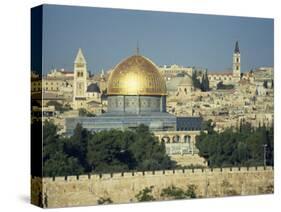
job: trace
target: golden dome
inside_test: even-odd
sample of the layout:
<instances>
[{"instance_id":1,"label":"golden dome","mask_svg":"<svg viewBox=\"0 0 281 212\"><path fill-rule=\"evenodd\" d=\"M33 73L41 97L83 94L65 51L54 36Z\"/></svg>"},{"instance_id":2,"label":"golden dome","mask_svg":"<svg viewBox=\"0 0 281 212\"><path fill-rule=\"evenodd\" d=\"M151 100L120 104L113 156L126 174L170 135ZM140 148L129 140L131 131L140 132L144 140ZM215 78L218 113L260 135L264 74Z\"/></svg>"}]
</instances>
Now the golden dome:
<instances>
[{"instance_id":1,"label":"golden dome","mask_svg":"<svg viewBox=\"0 0 281 212\"><path fill-rule=\"evenodd\" d=\"M107 91L108 95L140 95L153 96L166 95L166 85L164 80L158 69L154 63L147 58L139 55L134 55L119 63L114 69L111 73L109 78L108 83Z\"/></svg>"}]
</instances>

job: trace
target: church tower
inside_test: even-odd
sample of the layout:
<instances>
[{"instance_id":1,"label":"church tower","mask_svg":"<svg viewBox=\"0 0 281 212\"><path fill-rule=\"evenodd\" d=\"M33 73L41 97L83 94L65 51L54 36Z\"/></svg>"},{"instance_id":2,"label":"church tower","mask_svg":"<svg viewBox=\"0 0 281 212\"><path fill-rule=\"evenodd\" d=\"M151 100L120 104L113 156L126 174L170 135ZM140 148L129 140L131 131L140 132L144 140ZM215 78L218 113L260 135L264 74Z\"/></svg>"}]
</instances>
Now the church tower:
<instances>
[{"instance_id":1,"label":"church tower","mask_svg":"<svg viewBox=\"0 0 281 212\"><path fill-rule=\"evenodd\" d=\"M74 75L73 92L74 90L73 97L73 103L74 109L76 109L83 108L85 105L86 96L87 82L87 64L84 56L82 52L81 48L79 48L77 55L74 62Z\"/></svg>"},{"instance_id":2,"label":"church tower","mask_svg":"<svg viewBox=\"0 0 281 212\"><path fill-rule=\"evenodd\" d=\"M241 70L241 62L240 51L238 41L236 41L235 47L233 55L233 77L235 81L239 81L240 80Z\"/></svg>"}]
</instances>

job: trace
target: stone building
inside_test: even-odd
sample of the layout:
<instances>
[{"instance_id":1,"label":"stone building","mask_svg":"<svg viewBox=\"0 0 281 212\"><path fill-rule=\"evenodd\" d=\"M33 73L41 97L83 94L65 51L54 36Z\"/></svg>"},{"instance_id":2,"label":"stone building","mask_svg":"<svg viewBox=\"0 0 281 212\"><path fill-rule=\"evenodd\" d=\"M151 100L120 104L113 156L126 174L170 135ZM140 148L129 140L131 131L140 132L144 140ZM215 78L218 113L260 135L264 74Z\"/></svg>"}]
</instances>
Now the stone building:
<instances>
[{"instance_id":1,"label":"stone building","mask_svg":"<svg viewBox=\"0 0 281 212\"><path fill-rule=\"evenodd\" d=\"M78 117L66 118L66 134L71 134L78 123L82 124L83 127L91 131L96 131L114 129L133 129L142 124L146 125L156 134L160 141L164 142L169 146L167 154L189 155L193 155L197 153L195 145L195 136L200 134L201 129L202 117L178 117L166 112L166 100L167 92L165 80L154 63L146 57L137 54L129 57L119 63L110 74L107 86L107 112L95 117ZM190 80L188 84L183 83L186 93L190 92ZM203 163L201 159L200 163Z\"/></svg>"},{"instance_id":2,"label":"stone building","mask_svg":"<svg viewBox=\"0 0 281 212\"><path fill-rule=\"evenodd\" d=\"M107 112L89 120L78 118L75 120L69 120L69 125L67 125L67 130L72 131L77 122L87 123L87 128L95 131L100 130L114 128L124 129L129 128L135 128L140 124L144 124L148 126L153 130L158 131L162 131L177 130L177 117L174 116L166 112L166 101L167 91L165 82L156 65L146 57L138 55L134 55L120 62L111 73L108 81L107 90L107 99L108 103L107 108ZM186 117L187 130L191 129L189 125L189 118ZM200 123L201 118L197 117L197 118Z\"/></svg>"},{"instance_id":3,"label":"stone building","mask_svg":"<svg viewBox=\"0 0 281 212\"><path fill-rule=\"evenodd\" d=\"M73 72L69 71L66 71L63 69L60 70L54 69L52 71L45 76L41 77L34 75L32 76L31 87L31 92L42 92L40 91L46 92L50 92L63 93L65 88L74 86L73 85Z\"/></svg>"},{"instance_id":4,"label":"stone building","mask_svg":"<svg viewBox=\"0 0 281 212\"><path fill-rule=\"evenodd\" d=\"M241 78L241 57L239 45L237 40L233 54L232 65L232 72L209 72L208 77L210 83L210 87L215 88L216 88L217 84L221 82L224 84L228 85L229 84L237 85Z\"/></svg>"},{"instance_id":5,"label":"stone building","mask_svg":"<svg viewBox=\"0 0 281 212\"><path fill-rule=\"evenodd\" d=\"M180 96L190 96L190 95L194 90L192 78L189 75L185 75L181 80L178 85L177 94L175 95Z\"/></svg>"},{"instance_id":6,"label":"stone building","mask_svg":"<svg viewBox=\"0 0 281 212\"><path fill-rule=\"evenodd\" d=\"M171 65L163 65L159 66L159 70L160 72L163 76L165 80L169 80L178 75L179 74L187 74L191 77L194 70L194 68L192 67L186 67L175 64Z\"/></svg>"},{"instance_id":7,"label":"stone building","mask_svg":"<svg viewBox=\"0 0 281 212\"><path fill-rule=\"evenodd\" d=\"M42 95L44 100L48 100L50 96L56 97L54 100L58 99L62 101L63 104L69 105L75 110L82 108L95 113L101 113L102 107L101 98L103 94L106 82L106 78L103 73L99 76L91 76L87 68L87 63L85 58L81 49L79 49L76 57L74 63L74 71L67 71L63 69L53 69L47 74L41 77L33 72L32 71L31 78L31 91L32 95Z\"/></svg>"},{"instance_id":8,"label":"stone building","mask_svg":"<svg viewBox=\"0 0 281 212\"><path fill-rule=\"evenodd\" d=\"M98 114L101 113L102 108L101 101L101 91L97 82L93 82L90 77L90 75L87 68L87 63L85 58L81 49L79 49L76 57L74 63L74 67L73 88L73 101L72 103L73 109L78 109L83 108Z\"/></svg>"}]
</instances>

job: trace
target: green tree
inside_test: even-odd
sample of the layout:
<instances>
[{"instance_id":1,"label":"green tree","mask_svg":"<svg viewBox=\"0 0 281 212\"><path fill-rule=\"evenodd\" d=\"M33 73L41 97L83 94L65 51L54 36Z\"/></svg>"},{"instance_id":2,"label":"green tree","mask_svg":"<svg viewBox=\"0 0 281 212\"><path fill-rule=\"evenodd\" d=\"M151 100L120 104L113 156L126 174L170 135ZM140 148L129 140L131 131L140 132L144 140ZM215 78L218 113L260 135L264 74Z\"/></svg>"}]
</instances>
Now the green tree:
<instances>
[{"instance_id":1,"label":"green tree","mask_svg":"<svg viewBox=\"0 0 281 212\"><path fill-rule=\"evenodd\" d=\"M102 198L99 198L97 202L99 205L104 204L110 204L114 202L109 198L105 198L101 197Z\"/></svg>"},{"instance_id":2,"label":"green tree","mask_svg":"<svg viewBox=\"0 0 281 212\"><path fill-rule=\"evenodd\" d=\"M53 122L49 121L45 121L43 127L43 176L57 176L72 175L81 174L84 172L84 168L80 164L78 158L70 156L64 150L64 146L68 139L60 138L57 133L58 131L57 126Z\"/></svg>"},{"instance_id":3,"label":"green tree","mask_svg":"<svg viewBox=\"0 0 281 212\"><path fill-rule=\"evenodd\" d=\"M159 143L156 137L150 132L148 127L141 125L134 130L127 130L123 131L119 130L111 130L92 133L83 128L81 124L77 124L77 125L72 136L68 137L59 136L57 127L51 122L45 122L43 129L43 143L44 153L43 157L44 169L44 176L55 176L79 174L93 171L96 172L119 172L131 170L154 170L175 168L177 164L166 155L164 144Z\"/></svg>"},{"instance_id":4,"label":"green tree","mask_svg":"<svg viewBox=\"0 0 281 212\"><path fill-rule=\"evenodd\" d=\"M246 144L243 142L239 142L237 146L238 162L241 163L244 161L247 161L249 157L248 154L249 151Z\"/></svg>"},{"instance_id":5,"label":"green tree","mask_svg":"<svg viewBox=\"0 0 281 212\"><path fill-rule=\"evenodd\" d=\"M214 128L215 126L212 120L210 119L206 121L203 121L202 128L202 129L207 131L209 133L207 134L212 134L214 132Z\"/></svg>"},{"instance_id":6,"label":"green tree","mask_svg":"<svg viewBox=\"0 0 281 212\"><path fill-rule=\"evenodd\" d=\"M152 192L153 186L149 186L151 187L147 187L142 190L135 196L139 202L150 201L154 201L155 199L152 194Z\"/></svg>"},{"instance_id":7,"label":"green tree","mask_svg":"<svg viewBox=\"0 0 281 212\"><path fill-rule=\"evenodd\" d=\"M109 131L105 131L99 132L94 134L89 141L87 149L87 159L88 163L93 170L100 172L109 172L126 171L135 167L130 165L134 165L134 160L131 155L127 150L122 148L123 135L122 131L116 130L111 130Z\"/></svg>"},{"instance_id":8,"label":"green tree","mask_svg":"<svg viewBox=\"0 0 281 212\"><path fill-rule=\"evenodd\" d=\"M79 163L77 158L67 156L67 155L62 152L56 152L51 158L44 163L43 175L46 176L58 176L77 175L81 174L84 172L83 168Z\"/></svg>"},{"instance_id":9,"label":"green tree","mask_svg":"<svg viewBox=\"0 0 281 212\"><path fill-rule=\"evenodd\" d=\"M199 79L198 81L197 70L195 70L194 72L193 70L192 77L193 87L199 89L201 89L201 85Z\"/></svg>"},{"instance_id":10,"label":"green tree","mask_svg":"<svg viewBox=\"0 0 281 212\"><path fill-rule=\"evenodd\" d=\"M201 132L200 136L197 137L196 145L199 150L199 155L203 157L208 161L210 166L235 166L244 165L246 166L263 165L264 159L264 145L266 145L266 159L267 165L273 165L273 128L260 127L256 128L251 127L248 123L242 125L239 129L230 128L221 133L213 131L209 134Z\"/></svg>"},{"instance_id":11,"label":"green tree","mask_svg":"<svg viewBox=\"0 0 281 212\"><path fill-rule=\"evenodd\" d=\"M202 91L209 91L210 90L209 85L208 72L207 71L203 74L202 79L202 81L200 87Z\"/></svg>"},{"instance_id":12,"label":"green tree","mask_svg":"<svg viewBox=\"0 0 281 212\"><path fill-rule=\"evenodd\" d=\"M170 160L169 156L166 155L164 144L159 143L156 137L152 135L147 126L141 125L132 131L128 131L112 130L95 133L91 138L88 144L87 161L91 168L96 171L101 172L128 171L126 170L152 170L167 169L175 167L175 162Z\"/></svg>"},{"instance_id":13,"label":"green tree","mask_svg":"<svg viewBox=\"0 0 281 212\"><path fill-rule=\"evenodd\" d=\"M183 190L182 188L174 187L176 186L172 185L166 188L162 189L160 196L163 197L170 199L181 199L190 198L194 198L198 197L196 195L195 189L196 191L196 186L192 184L193 185L188 185L188 186L187 190Z\"/></svg>"},{"instance_id":14,"label":"green tree","mask_svg":"<svg viewBox=\"0 0 281 212\"><path fill-rule=\"evenodd\" d=\"M184 190L180 188L176 187L173 185L171 186L170 186L166 188L162 189L160 196L163 197L170 199L182 199L186 198Z\"/></svg>"},{"instance_id":15,"label":"green tree","mask_svg":"<svg viewBox=\"0 0 281 212\"><path fill-rule=\"evenodd\" d=\"M90 171L90 168L87 162L86 157L87 151L88 141L91 137L91 135L89 131L83 128L81 124L79 123L78 123L75 129L73 134L65 143L64 148L64 152L68 155L77 158L80 164L83 164L84 168L86 172Z\"/></svg>"},{"instance_id":16,"label":"green tree","mask_svg":"<svg viewBox=\"0 0 281 212\"><path fill-rule=\"evenodd\" d=\"M174 167L175 167L175 162L171 161L168 155L166 155L165 146L163 143L159 143L159 142L155 136L150 132L148 127L144 125L140 125L136 130L136 133L135 140L131 141L129 148L129 150L133 155L138 165L137 168L139 170L149 170L170 169Z\"/></svg>"},{"instance_id":17,"label":"green tree","mask_svg":"<svg viewBox=\"0 0 281 212\"><path fill-rule=\"evenodd\" d=\"M189 185L185 193L187 197L192 198L196 198L197 197L196 192L196 186L192 184L190 185Z\"/></svg>"},{"instance_id":18,"label":"green tree","mask_svg":"<svg viewBox=\"0 0 281 212\"><path fill-rule=\"evenodd\" d=\"M43 127L43 162L51 158L52 154L54 154L54 152L61 152L63 149L63 144L64 143L60 142L60 139L57 133L58 131L58 129L56 125L51 121L45 121Z\"/></svg>"}]
</instances>

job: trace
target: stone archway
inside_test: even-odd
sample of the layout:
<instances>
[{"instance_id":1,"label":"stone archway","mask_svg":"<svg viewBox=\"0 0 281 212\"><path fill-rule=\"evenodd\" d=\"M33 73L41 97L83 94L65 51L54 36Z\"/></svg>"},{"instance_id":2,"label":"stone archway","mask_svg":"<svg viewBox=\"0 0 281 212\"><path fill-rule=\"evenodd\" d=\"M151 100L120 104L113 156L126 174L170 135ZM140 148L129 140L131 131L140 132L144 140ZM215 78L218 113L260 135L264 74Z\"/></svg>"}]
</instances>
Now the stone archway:
<instances>
[{"instance_id":1,"label":"stone archway","mask_svg":"<svg viewBox=\"0 0 281 212\"><path fill-rule=\"evenodd\" d=\"M170 141L170 137L168 136L164 136L161 138L161 142L168 143L172 142Z\"/></svg>"},{"instance_id":2,"label":"stone archway","mask_svg":"<svg viewBox=\"0 0 281 212\"><path fill-rule=\"evenodd\" d=\"M173 143L179 143L180 141L180 136L179 135L175 135L174 137L173 135L172 142Z\"/></svg>"},{"instance_id":3,"label":"stone archway","mask_svg":"<svg viewBox=\"0 0 281 212\"><path fill-rule=\"evenodd\" d=\"M184 135L183 139L183 143L185 143L190 144L191 138L191 136L189 135Z\"/></svg>"},{"instance_id":4,"label":"stone archway","mask_svg":"<svg viewBox=\"0 0 281 212\"><path fill-rule=\"evenodd\" d=\"M185 150L183 150L185 154L188 154L192 152L192 148L191 137L190 135L184 135L183 134L182 139L183 149Z\"/></svg>"}]
</instances>

